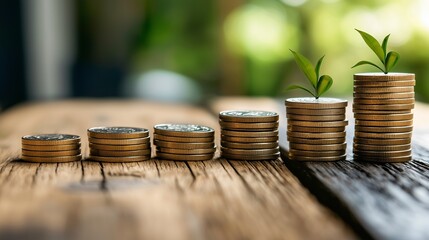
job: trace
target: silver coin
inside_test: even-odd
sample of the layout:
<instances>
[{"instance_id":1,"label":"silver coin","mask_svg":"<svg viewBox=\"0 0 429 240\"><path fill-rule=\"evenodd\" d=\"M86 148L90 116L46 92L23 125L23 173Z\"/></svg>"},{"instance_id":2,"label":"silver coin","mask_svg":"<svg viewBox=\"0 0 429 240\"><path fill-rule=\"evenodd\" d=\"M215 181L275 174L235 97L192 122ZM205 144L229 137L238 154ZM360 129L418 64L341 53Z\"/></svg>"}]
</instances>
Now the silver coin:
<instances>
[{"instance_id":1,"label":"silver coin","mask_svg":"<svg viewBox=\"0 0 429 240\"><path fill-rule=\"evenodd\" d=\"M178 132L208 132L206 133L214 132L214 129L211 128L206 126L191 124L159 124L154 126L154 129L157 130L175 131Z\"/></svg>"},{"instance_id":2,"label":"silver coin","mask_svg":"<svg viewBox=\"0 0 429 240\"><path fill-rule=\"evenodd\" d=\"M27 135L22 137L22 139L27 140L33 140L48 141L52 141L71 140L76 140L80 139L80 136L67 134L41 134L39 135Z\"/></svg>"},{"instance_id":3,"label":"silver coin","mask_svg":"<svg viewBox=\"0 0 429 240\"><path fill-rule=\"evenodd\" d=\"M97 133L116 134L124 134L143 133L148 133L148 129L143 128L127 127L95 127L87 129L89 130L87 131Z\"/></svg>"}]
</instances>

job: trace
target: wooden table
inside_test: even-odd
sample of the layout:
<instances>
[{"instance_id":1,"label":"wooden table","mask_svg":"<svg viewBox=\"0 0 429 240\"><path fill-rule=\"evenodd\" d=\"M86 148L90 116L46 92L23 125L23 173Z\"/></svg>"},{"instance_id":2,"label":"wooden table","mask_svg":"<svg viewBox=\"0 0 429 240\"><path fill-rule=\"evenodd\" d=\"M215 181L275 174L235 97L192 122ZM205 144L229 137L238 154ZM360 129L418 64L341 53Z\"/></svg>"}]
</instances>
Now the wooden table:
<instances>
[{"instance_id":1,"label":"wooden table","mask_svg":"<svg viewBox=\"0 0 429 240\"><path fill-rule=\"evenodd\" d=\"M95 126L108 125L137 126L152 129L154 124L166 122L189 122L211 126L218 130L217 112L224 109L245 108L275 110L284 115L284 108L280 102L269 99L242 99L232 98L213 101L207 109L182 105L151 103L142 101L96 100L79 100L21 105L0 114L0 239L350 239L363 238L392 239L429 239L429 131L420 127L419 122L424 114L429 114L427 106L419 105L416 111L416 127L414 141L414 161L403 164L373 164L350 161L327 163L299 163L283 160L260 162L243 162L218 159L202 162L178 162L154 160L132 163L102 163L87 161L57 164L39 164L19 161L20 149L20 136L28 134L56 132L82 135L84 156L88 154L86 129ZM284 153L288 150L285 138L285 118L281 118L281 146ZM219 130L216 139L219 143Z\"/></svg>"}]
</instances>

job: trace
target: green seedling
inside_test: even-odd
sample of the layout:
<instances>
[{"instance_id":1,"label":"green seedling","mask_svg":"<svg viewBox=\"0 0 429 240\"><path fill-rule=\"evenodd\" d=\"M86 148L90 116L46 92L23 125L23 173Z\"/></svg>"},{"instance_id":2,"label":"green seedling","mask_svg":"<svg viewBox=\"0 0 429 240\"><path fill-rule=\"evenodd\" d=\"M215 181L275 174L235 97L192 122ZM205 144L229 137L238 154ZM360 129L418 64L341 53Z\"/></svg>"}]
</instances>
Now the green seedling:
<instances>
[{"instance_id":1,"label":"green seedling","mask_svg":"<svg viewBox=\"0 0 429 240\"><path fill-rule=\"evenodd\" d=\"M393 51L387 52L387 45L389 38L390 34L385 37L381 45L380 44L374 37L367 33L356 29L355 30L359 32L363 39L366 43L373 51L377 56L382 63L384 65L381 67L369 61L361 61L354 65L352 68L362 65L370 65L375 67L380 70L386 74L396 65L399 59L399 55L398 53Z\"/></svg>"},{"instance_id":2,"label":"green seedling","mask_svg":"<svg viewBox=\"0 0 429 240\"><path fill-rule=\"evenodd\" d=\"M333 80L330 76L326 75L319 76L320 69L324 56L321 57L318 61L315 68L307 58L300 54L292 50L290 50L293 54L296 62L300 69L306 76L314 90L312 91L303 86L299 85L290 85L286 90L300 89L305 91L309 93L317 99L329 89L333 85Z\"/></svg>"}]
</instances>

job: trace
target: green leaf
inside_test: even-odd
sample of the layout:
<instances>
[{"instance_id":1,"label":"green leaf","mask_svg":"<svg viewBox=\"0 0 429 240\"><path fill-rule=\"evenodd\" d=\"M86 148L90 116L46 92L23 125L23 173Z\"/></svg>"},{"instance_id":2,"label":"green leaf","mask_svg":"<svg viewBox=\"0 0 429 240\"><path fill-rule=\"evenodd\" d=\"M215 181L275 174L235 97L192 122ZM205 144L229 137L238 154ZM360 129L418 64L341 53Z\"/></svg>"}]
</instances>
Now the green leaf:
<instances>
[{"instance_id":1,"label":"green leaf","mask_svg":"<svg viewBox=\"0 0 429 240\"><path fill-rule=\"evenodd\" d=\"M325 56L325 55L321 57L318 61L316 65L315 71L316 73L316 78L319 79L319 74L321 65Z\"/></svg>"},{"instance_id":2,"label":"green leaf","mask_svg":"<svg viewBox=\"0 0 429 240\"><path fill-rule=\"evenodd\" d=\"M384 39L382 43L382 47L384 54L384 58L386 58L387 52L387 45L390 35L391 34L387 35Z\"/></svg>"},{"instance_id":3,"label":"green leaf","mask_svg":"<svg viewBox=\"0 0 429 240\"><path fill-rule=\"evenodd\" d=\"M385 74L386 73L387 73L395 66L399 59L400 58L399 53L392 51L387 54L385 66L386 70Z\"/></svg>"},{"instance_id":4,"label":"green leaf","mask_svg":"<svg viewBox=\"0 0 429 240\"><path fill-rule=\"evenodd\" d=\"M378 41L372 36L369 34L365 32L355 29L355 30L359 32L363 39L366 43L373 51L381 61L384 65L385 58L384 60L384 52Z\"/></svg>"},{"instance_id":5,"label":"green leaf","mask_svg":"<svg viewBox=\"0 0 429 240\"><path fill-rule=\"evenodd\" d=\"M323 94L328 90L329 90L333 83L333 79L330 76L326 75L322 75L324 76L321 76L318 82L317 89L317 94L316 98L320 97Z\"/></svg>"},{"instance_id":6,"label":"green leaf","mask_svg":"<svg viewBox=\"0 0 429 240\"><path fill-rule=\"evenodd\" d=\"M367 61L361 61L359 62L352 67L353 68L358 66L365 65L365 64L373 66L379 69L380 71L385 72L384 70L375 64L371 62Z\"/></svg>"},{"instance_id":7,"label":"green leaf","mask_svg":"<svg viewBox=\"0 0 429 240\"><path fill-rule=\"evenodd\" d=\"M316 73L313 66L309 60L307 58L300 54L292 50L290 50L293 54L296 62L299 67L301 70L306 76L309 81L310 81L314 88L316 88L317 84L317 80Z\"/></svg>"},{"instance_id":8,"label":"green leaf","mask_svg":"<svg viewBox=\"0 0 429 240\"><path fill-rule=\"evenodd\" d=\"M311 91L304 87L299 85L291 85L286 89L289 90L300 89L305 91L309 93L313 96L316 97L316 95L311 92Z\"/></svg>"}]
</instances>

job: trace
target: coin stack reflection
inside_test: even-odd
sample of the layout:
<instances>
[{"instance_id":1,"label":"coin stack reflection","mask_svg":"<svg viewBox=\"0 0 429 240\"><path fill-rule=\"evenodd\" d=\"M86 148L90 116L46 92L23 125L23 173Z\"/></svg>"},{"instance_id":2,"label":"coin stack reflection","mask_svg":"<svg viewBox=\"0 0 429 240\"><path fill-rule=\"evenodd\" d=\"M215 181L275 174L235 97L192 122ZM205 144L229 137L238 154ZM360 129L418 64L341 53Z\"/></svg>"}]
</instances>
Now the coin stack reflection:
<instances>
[{"instance_id":1,"label":"coin stack reflection","mask_svg":"<svg viewBox=\"0 0 429 240\"><path fill-rule=\"evenodd\" d=\"M95 161L108 162L131 162L147 160L151 159L151 148L149 130L144 128L124 127L95 127L87 130L90 150L90 159Z\"/></svg>"},{"instance_id":2,"label":"coin stack reflection","mask_svg":"<svg viewBox=\"0 0 429 240\"><path fill-rule=\"evenodd\" d=\"M411 160L411 142L413 123L414 94L415 74L392 73L386 74L354 74L354 100L353 109L355 120L355 132L353 149L354 155L354 159L364 161L387 162L402 162Z\"/></svg>"},{"instance_id":3,"label":"coin stack reflection","mask_svg":"<svg viewBox=\"0 0 429 240\"><path fill-rule=\"evenodd\" d=\"M345 114L345 109L347 105L347 101L333 98L320 98L316 100L315 98L292 98L285 101L288 122L287 131L287 135L289 143L289 159L300 161L337 161L346 159L346 135L345 128L348 123Z\"/></svg>"},{"instance_id":4,"label":"coin stack reflection","mask_svg":"<svg viewBox=\"0 0 429 240\"><path fill-rule=\"evenodd\" d=\"M223 111L219 113L219 118L221 129L221 145L222 157L227 159L248 161L253 160L274 160L280 157L278 139L278 121L279 117L277 113L265 111L252 111L233 110L229 111Z\"/></svg>"},{"instance_id":5,"label":"coin stack reflection","mask_svg":"<svg viewBox=\"0 0 429 240\"><path fill-rule=\"evenodd\" d=\"M214 129L205 126L190 124L159 124L154 126L154 143L157 147L157 157L162 160L183 161L201 161L213 159L216 148L214 141Z\"/></svg>"},{"instance_id":6,"label":"coin stack reflection","mask_svg":"<svg viewBox=\"0 0 429 240\"><path fill-rule=\"evenodd\" d=\"M41 135L29 135L22 137L22 159L26 161L33 162L55 163L64 162L78 161L82 159L80 147L81 138L77 135L59 134L43 134Z\"/></svg>"}]
</instances>

